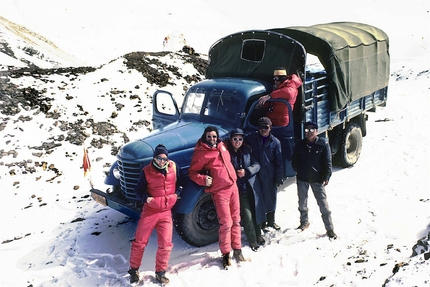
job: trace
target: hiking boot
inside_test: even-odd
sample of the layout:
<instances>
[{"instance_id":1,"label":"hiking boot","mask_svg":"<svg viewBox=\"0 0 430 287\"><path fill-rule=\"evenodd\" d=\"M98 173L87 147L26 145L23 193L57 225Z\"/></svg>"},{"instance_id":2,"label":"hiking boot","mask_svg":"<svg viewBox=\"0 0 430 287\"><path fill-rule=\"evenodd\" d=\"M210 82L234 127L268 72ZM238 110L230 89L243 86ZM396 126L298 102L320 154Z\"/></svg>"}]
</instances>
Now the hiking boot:
<instances>
[{"instance_id":1,"label":"hiking boot","mask_svg":"<svg viewBox=\"0 0 430 287\"><path fill-rule=\"evenodd\" d=\"M264 233L268 233L269 232L269 228L268 230L266 223L262 223L261 225L261 229Z\"/></svg>"},{"instance_id":2,"label":"hiking boot","mask_svg":"<svg viewBox=\"0 0 430 287\"><path fill-rule=\"evenodd\" d=\"M327 233L327 235L329 238L335 240L333 239L337 239L337 236L333 230L328 230Z\"/></svg>"},{"instance_id":3,"label":"hiking boot","mask_svg":"<svg viewBox=\"0 0 430 287\"><path fill-rule=\"evenodd\" d=\"M233 258L238 262L242 262L246 261L246 260L243 255L241 249L235 249L233 252Z\"/></svg>"},{"instance_id":4,"label":"hiking boot","mask_svg":"<svg viewBox=\"0 0 430 287\"><path fill-rule=\"evenodd\" d=\"M250 242L250 247L252 251L256 252L259 248L260 247L258 243L256 242L252 242L251 244Z\"/></svg>"},{"instance_id":5,"label":"hiking boot","mask_svg":"<svg viewBox=\"0 0 430 287\"><path fill-rule=\"evenodd\" d=\"M265 239L260 235L258 236L257 237L257 243L260 245L264 245L265 243Z\"/></svg>"},{"instance_id":6,"label":"hiking boot","mask_svg":"<svg viewBox=\"0 0 430 287\"><path fill-rule=\"evenodd\" d=\"M295 228L297 229L301 229L299 230L303 231L309 227L310 225L310 223L308 222L304 223L301 223L299 227Z\"/></svg>"},{"instance_id":7,"label":"hiking boot","mask_svg":"<svg viewBox=\"0 0 430 287\"><path fill-rule=\"evenodd\" d=\"M231 266L230 257L230 253L225 253L227 254L223 254L222 257L223 268L227 270L229 265L230 266Z\"/></svg>"},{"instance_id":8,"label":"hiking boot","mask_svg":"<svg viewBox=\"0 0 430 287\"><path fill-rule=\"evenodd\" d=\"M130 275L130 284L139 282L140 278L138 269L129 268L128 272Z\"/></svg>"},{"instance_id":9,"label":"hiking boot","mask_svg":"<svg viewBox=\"0 0 430 287\"><path fill-rule=\"evenodd\" d=\"M280 226L275 223L270 223L266 225L269 227L271 227L275 229L275 230L279 230L282 228Z\"/></svg>"},{"instance_id":10,"label":"hiking boot","mask_svg":"<svg viewBox=\"0 0 430 287\"><path fill-rule=\"evenodd\" d=\"M165 284L169 283L170 280L165 276L165 271L161 271L159 272L155 272L156 277L155 275L157 281L158 281L162 284L164 285Z\"/></svg>"}]
</instances>

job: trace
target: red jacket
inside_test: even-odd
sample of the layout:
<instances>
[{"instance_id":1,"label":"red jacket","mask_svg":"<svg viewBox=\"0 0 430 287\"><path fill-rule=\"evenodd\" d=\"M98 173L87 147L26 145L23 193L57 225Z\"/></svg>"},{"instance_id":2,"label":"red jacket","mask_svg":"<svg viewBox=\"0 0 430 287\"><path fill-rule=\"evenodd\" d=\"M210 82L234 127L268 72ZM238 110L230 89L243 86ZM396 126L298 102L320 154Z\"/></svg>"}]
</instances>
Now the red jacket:
<instances>
[{"instance_id":1,"label":"red jacket","mask_svg":"<svg viewBox=\"0 0 430 287\"><path fill-rule=\"evenodd\" d=\"M301 79L297 75L293 74L288 76L286 80L279 85L278 89L272 91L270 95L272 99L284 99L288 101L292 109L294 108L294 104L296 100L298 93L298 89L302 84ZM289 121L288 109L285 104L279 102L275 103L269 103L266 103L264 107L267 108L271 105L273 105L273 109L266 114L267 117L271 119L273 126L284 126L288 125Z\"/></svg>"},{"instance_id":2,"label":"red jacket","mask_svg":"<svg viewBox=\"0 0 430 287\"><path fill-rule=\"evenodd\" d=\"M223 142L219 142L216 147L213 148L199 140L195 147L190 166L188 172L190 179L199 185L204 186L206 185L206 178L208 175L212 177L212 184L204 190L207 192L216 192L230 187L236 184L237 176L233 166L231 163L231 159L230 154Z\"/></svg>"},{"instance_id":3,"label":"red jacket","mask_svg":"<svg viewBox=\"0 0 430 287\"><path fill-rule=\"evenodd\" d=\"M151 202L143 204L145 209L149 209L155 211L162 211L169 210L173 207L177 200L177 196L175 195L176 187L176 167L174 161L169 161L166 171L166 174L164 174L158 170L153 166L152 162L143 168L147 182L147 192L149 196L154 198Z\"/></svg>"}]
</instances>

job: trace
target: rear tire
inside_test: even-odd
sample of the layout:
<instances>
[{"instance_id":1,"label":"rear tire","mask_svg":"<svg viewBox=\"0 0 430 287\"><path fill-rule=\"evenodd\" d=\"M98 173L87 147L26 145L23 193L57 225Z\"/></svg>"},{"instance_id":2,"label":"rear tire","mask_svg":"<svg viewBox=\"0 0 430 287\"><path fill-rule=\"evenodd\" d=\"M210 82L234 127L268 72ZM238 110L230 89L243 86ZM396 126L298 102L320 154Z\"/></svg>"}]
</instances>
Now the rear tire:
<instances>
[{"instance_id":1,"label":"rear tire","mask_svg":"<svg viewBox=\"0 0 430 287\"><path fill-rule=\"evenodd\" d=\"M175 227L180 237L186 242L194 246L199 247L205 246L218 240L218 232L219 224L214 204L209 193L204 193L197 202L192 212L188 214L176 214L175 219Z\"/></svg>"},{"instance_id":2,"label":"rear tire","mask_svg":"<svg viewBox=\"0 0 430 287\"><path fill-rule=\"evenodd\" d=\"M354 165L358 160L361 153L362 145L362 135L361 128L358 124L350 122L352 123L348 123L342 135L341 141L341 145L339 149L334 158L336 163L343 167L350 167Z\"/></svg>"}]
</instances>

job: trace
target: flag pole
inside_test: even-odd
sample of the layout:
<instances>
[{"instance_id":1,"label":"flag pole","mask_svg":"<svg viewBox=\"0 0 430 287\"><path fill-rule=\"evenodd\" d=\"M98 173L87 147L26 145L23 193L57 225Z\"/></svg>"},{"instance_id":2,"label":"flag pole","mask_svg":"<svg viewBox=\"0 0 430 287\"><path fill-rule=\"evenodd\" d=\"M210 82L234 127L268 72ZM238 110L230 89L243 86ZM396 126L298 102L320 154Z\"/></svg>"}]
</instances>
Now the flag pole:
<instances>
[{"instance_id":1,"label":"flag pole","mask_svg":"<svg viewBox=\"0 0 430 287\"><path fill-rule=\"evenodd\" d=\"M91 174L91 163L88 155L88 151L85 146L85 143L83 146L84 152L83 161L84 177L86 177L88 173L89 178L89 182L92 190L93 188L93 184Z\"/></svg>"}]
</instances>

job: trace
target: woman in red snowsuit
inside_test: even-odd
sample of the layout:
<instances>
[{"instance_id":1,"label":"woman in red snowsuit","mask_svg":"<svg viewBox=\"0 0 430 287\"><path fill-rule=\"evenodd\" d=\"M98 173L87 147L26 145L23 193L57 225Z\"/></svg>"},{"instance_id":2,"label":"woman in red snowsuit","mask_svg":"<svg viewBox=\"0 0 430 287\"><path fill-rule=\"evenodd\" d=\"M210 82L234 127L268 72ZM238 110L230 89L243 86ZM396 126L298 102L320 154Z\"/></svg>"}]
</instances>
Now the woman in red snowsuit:
<instances>
[{"instance_id":1,"label":"woman in red snowsuit","mask_svg":"<svg viewBox=\"0 0 430 287\"><path fill-rule=\"evenodd\" d=\"M155 150L153 161L142 169L140 177L135 189L136 196L144 202L142 213L137 227L134 240L132 241L130 259L130 267L129 271L130 277L130 282L134 283L139 281L139 274L138 270L141 264L142 258L150 236L155 227L158 239L158 247L156 255L156 264L155 268L157 280L165 285L169 280L165 275L173 245L172 240L173 227L171 210L178 198L181 189L176 187L177 178L176 165L173 161L168 160L168 153L166 148L162 145L158 145Z\"/></svg>"},{"instance_id":2,"label":"woman in red snowsuit","mask_svg":"<svg viewBox=\"0 0 430 287\"><path fill-rule=\"evenodd\" d=\"M239 200L239 195L236 183L237 178L235 169L232 165L229 152L223 142L219 140L219 136L217 128L212 126L207 126L201 138L196 144L188 172L190 179L199 185L205 186L205 191L210 193L214 202L217 213L219 224L219 244L223 258L223 267L227 269L230 264L230 254L232 248L233 250L233 257L238 261L245 261L241 249L240 203Z\"/></svg>"}]
</instances>

